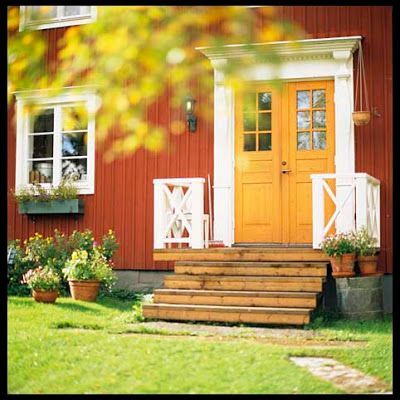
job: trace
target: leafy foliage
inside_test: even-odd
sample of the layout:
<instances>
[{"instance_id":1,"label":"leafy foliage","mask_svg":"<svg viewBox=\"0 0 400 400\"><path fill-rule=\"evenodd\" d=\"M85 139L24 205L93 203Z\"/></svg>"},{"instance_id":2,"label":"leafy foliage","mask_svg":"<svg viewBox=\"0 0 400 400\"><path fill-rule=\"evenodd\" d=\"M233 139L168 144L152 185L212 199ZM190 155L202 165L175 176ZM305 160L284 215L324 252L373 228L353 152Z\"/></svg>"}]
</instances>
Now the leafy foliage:
<instances>
[{"instance_id":1,"label":"leafy foliage","mask_svg":"<svg viewBox=\"0 0 400 400\"><path fill-rule=\"evenodd\" d=\"M113 273L111 265L98 247L94 246L91 255L85 250L75 250L65 264L65 268L62 270L65 278L79 280L98 280L108 288L111 287L115 280L115 274Z\"/></svg>"},{"instance_id":2,"label":"leafy foliage","mask_svg":"<svg viewBox=\"0 0 400 400\"><path fill-rule=\"evenodd\" d=\"M48 201L55 200L78 199L78 190L76 186L73 181L69 180L63 180L59 185L55 187L51 186L49 190L41 185L42 184L37 183L33 183L26 186L12 193L17 203L22 203L30 201Z\"/></svg>"},{"instance_id":3,"label":"leafy foliage","mask_svg":"<svg viewBox=\"0 0 400 400\"><path fill-rule=\"evenodd\" d=\"M53 291L58 289L60 284L60 277L52 270L47 267L45 268L40 267L28 270L23 276L22 283L26 284L30 289L44 291Z\"/></svg>"},{"instance_id":4,"label":"leafy foliage","mask_svg":"<svg viewBox=\"0 0 400 400\"><path fill-rule=\"evenodd\" d=\"M8 249L12 249L15 253L14 259L13 263L7 264L7 275L8 295L29 295L29 288L25 285L21 285L22 276L30 269L30 263L24 262L22 261L24 257L24 251L20 244L20 240L17 239L8 243Z\"/></svg>"},{"instance_id":5,"label":"leafy foliage","mask_svg":"<svg viewBox=\"0 0 400 400\"><path fill-rule=\"evenodd\" d=\"M321 243L321 249L329 256L339 256L341 255L355 252L355 243L356 237L354 232L349 232L345 233L338 233L334 235L331 235L325 238Z\"/></svg>"},{"instance_id":6,"label":"leafy foliage","mask_svg":"<svg viewBox=\"0 0 400 400\"><path fill-rule=\"evenodd\" d=\"M113 266L112 257L119 246L116 240L114 232L110 230L103 237L106 241L97 246L92 231L87 229L82 232L74 230L68 237L56 229L53 237L45 237L37 232L32 236L21 244L21 240L16 240L9 243L9 248L12 248L15 253L14 262L8 266L8 293L13 294L24 295L29 294L27 287L21 284L22 276L30 269L46 266L62 277L62 270L74 251L79 250L87 252L89 258L92 258L95 252L101 253L108 265ZM60 290L61 294L65 295L69 293L68 282L62 279ZM102 262L102 258L97 261Z\"/></svg>"},{"instance_id":7,"label":"leafy foliage","mask_svg":"<svg viewBox=\"0 0 400 400\"><path fill-rule=\"evenodd\" d=\"M356 234L355 241L355 246L357 254L363 256L372 256L376 254L377 250L377 239L370 235L367 228L363 226L363 228L359 230Z\"/></svg>"},{"instance_id":8,"label":"leafy foliage","mask_svg":"<svg viewBox=\"0 0 400 400\"><path fill-rule=\"evenodd\" d=\"M306 37L299 27L279 18L271 6L254 9L241 6L152 6L97 6L97 20L89 24L69 27L58 41L58 61L46 69L47 55L49 51L45 33L28 29L18 32L19 11L17 6L9 7L8 16L9 44L8 48L9 72L8 91L48 88L55 90L55 95L62 87L96 85L99 101L96 109L90 112L96 113L96 135L98 139L105 138L118 121L121 132L108 149L107 155L108 159L143 147L152 151L160 151L165 145L165 128L147 118L150 107L158 107L157 99L166 93L171 101L171 133L178 135L186 131L181 109L184 97L196 86L196 97L202 97L207 102L211 100L213 75L211 63L195 48L203 46L219 47L229 44L242 44L273 41L292 40ZM251 46L256 55L219 66L232 88L240 90L243 86L239 68L251 66L257 60L276 68L281 61L273 48L263 48ZM196 113L206 118L210 107L200 107ZM258 24L260 18L264 21Z\"/></svg>"}]
</instances>

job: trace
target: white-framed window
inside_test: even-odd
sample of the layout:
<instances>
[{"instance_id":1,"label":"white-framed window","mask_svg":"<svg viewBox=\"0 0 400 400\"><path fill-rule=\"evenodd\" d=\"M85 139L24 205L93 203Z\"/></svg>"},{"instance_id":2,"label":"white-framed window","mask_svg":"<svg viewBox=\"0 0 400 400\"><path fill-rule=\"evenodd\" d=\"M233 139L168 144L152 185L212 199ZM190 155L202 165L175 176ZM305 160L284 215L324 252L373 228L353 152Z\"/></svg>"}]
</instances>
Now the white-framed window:
<instances>
[{"instance_id":1,"label":"white-framed window","mask_svg":"<svg viewBox=\"0 0 400 400\"><path fill-rule=\"evenodd\" d=\"M68 88L63 90L62 95L50 96L48 91L37 90L39 91L22 92L16 93L17 120L16 155L16 189L20 188L33 183L39 183L46 188L59 185L63 178L71 178L75 180L80 194L94 194L95 158L95 112L97 105L97 98L94 89Z\"/></svg>"},{"instance_id":2,"label":"white-framed window","mask_svg":"<svg viewBox=\"0 0 400 400\"><path fill-rule=\"evenodd\" d=\"M45 29L84 24L95 21L97 12L96 6L82 6L73 5L69 6L20 6L20 31L27 29Z\"/></svg>"}]
</instances>

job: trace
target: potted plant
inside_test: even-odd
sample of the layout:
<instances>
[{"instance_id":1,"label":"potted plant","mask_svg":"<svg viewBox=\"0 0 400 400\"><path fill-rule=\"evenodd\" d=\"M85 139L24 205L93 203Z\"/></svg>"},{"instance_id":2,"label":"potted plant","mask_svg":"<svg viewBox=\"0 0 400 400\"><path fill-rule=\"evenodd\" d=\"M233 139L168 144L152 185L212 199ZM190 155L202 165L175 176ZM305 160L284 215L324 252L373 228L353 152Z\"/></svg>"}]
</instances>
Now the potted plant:
<instances>
[{"instance_id":1,"label":"potted plant","mask_svg":"<svg viewBox=\"0 0 400 400\"><path fill-rule=\"evenodd\" d=\"M361 275L373 275L377 274L377 264L378 256L376 255L377 251L377 239L370 235L366 227L364 227L356 233L356 237L355 244L357 256L358 266L359 266Z\"/></svg>"},{"instance_id":2,"label":"potted plant","mask_svg":"<svg viewBox=\"0 0 400 400\"><path fill-rule=\"evenodd\" d=\"M355 275L354 266L356 256L355 251L355 236L353 232L346 233L339 233L326 237L321 244L321 248L329 257L332 267L332 277L350 277Z\"/></svg>"},{"instance_id":3,"label":"potted plant","mask_svg":"<svg viewBox=\"0 0 400 400\"><path fill-rule=\"evenodd\" d=\"M63 179L60 184L56 187L51 186L47 188L38 183L33 183L26 186L13 193L14 198L18 204L19 212L21 214L29 214L33 215L42 214L83 214L83 200L78 198L78 189L74 182L70 179Z\"/></svg>"},{"instance_id":4,"label":"potted plant","mask_svg":"<svg viewBox=\"0 0 400 400\"><path fill-rule=\"evenodd\" d=\"M102 252L102 248L95 245L93 247L93 251L90 255L86 250L75 250L65 264L65 268L63 270L64 277L68 280L72 297L74 300L92 301L96 301L101 283L105 285L105 286L110 288L116 278L112 269L111 263Z\"/></svg>"},{"instance_id":5,"label":"potted plant","mask_svg":"<svg viewBox=\"0 0 400 400\"><path fill-rule=\"evenodd\" d=\"M58 289L60 285L60 278L54 271L47 267L39 267L37 268L28 270L23 276L22 283L27 284L30 289L31 289L33 298L38 302L50 303L54 303L58 296Z\"/></svg>"}]
</instances>

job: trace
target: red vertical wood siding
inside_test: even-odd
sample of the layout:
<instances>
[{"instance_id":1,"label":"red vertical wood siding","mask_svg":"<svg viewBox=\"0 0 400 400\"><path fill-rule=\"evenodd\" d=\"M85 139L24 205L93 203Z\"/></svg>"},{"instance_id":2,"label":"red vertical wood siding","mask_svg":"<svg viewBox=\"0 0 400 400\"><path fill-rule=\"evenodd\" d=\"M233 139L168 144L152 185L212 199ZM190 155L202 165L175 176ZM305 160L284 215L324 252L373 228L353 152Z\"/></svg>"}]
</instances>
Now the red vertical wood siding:
<instances>
[{"instance_id":1,"label":"red vertical wood siding","mask_svg":"<svg viewBox=\"0 0 400 400\"><path fill-rule=\"evenodd\" d=\"M370 108L376 110L379 115L373 115L369 124L362 127L355 127L355 134L356 150L355 154L356 172L365 172L381 180L381 251L379 259L379 269L388 272L392 272L393 256L393 239L392 235L393 217L393 205L392 201L393 185L393 143L392 64L392 7L388 6L279 6L276 10L280 18L291 20L302 26L310 38L315 38L362 35L364 57Z\"/></svg>"},{"instance_id":2,"label":"red vertical wood siding","mask_svg":"<svg viewBox=\"0 0 400 400\"><path fill-rule=\"evenodd\" d=\"M97 239L110 228L114 229L121 246L115 260L117 269L171 269L173 265L165 263L154 263L152 259L153 227L153 178L191 177L213 177L213 119L199 118L197 131L193 134L186 132L181 135L172 135L170 127L171 121L175 119L177 111L172 109L169 99L169 87L149 111L148 118L166 128L168 134L166 151L157 155L141 149L135 153L107 164L102 157L107 142L96 142L95 177L95 195L85 195L85 214L76 221L72 218L58 217L39 218L33 223L27 216L18 214L15 202L8 196L8 239L25 238L37 231L51 236L55 227L68 234L75 229L92 229ZM280 18L292 21L302 26L310 38L364 35L363 47L370 104L381 116L373 116L368 126L356 128L356 171L369 173L381 180L381 242L380 269L392 273L392 152L392 8L387 6L278 6L277 13ZM15 111L11 103L8 114L9 129L8 136L8 188L15 188L15 127L12 119ZM50 72L56 65L57 40L64 34L65 28L44 30L49 45L46 67ZM195 83L192 93L197 99L197 107L213 109L212 99L199 97ZM208 187L205 183L205 209L208 213ZM258 29L264 26L261 15L257 22ZM115 128L111 136L119 134ZM183 112L179 117L184 120Z\"/></svg>"}]
</instances>

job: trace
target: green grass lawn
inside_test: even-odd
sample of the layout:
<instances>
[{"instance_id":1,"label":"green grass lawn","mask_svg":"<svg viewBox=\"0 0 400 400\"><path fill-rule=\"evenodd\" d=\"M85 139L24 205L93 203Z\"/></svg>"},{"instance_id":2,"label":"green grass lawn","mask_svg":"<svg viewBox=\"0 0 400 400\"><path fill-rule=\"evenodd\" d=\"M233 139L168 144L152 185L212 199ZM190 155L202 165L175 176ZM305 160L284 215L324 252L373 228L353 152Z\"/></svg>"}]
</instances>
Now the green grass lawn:
<instances>
[{"instance_id":1,"label":"green grass lawn","mask_svg":"<svg viewBox=\"0 0 400 400\"><path fill-rule=\"evenodd\" d=\"M14 394L35 393L74 393L78 394L107 393L286 393L342 393L339 389L296 366L287 358L292 355L310 355L329 356L392 384L392 323L389 317L382 321L364 322L333 321L328 323L318 322L310 326L320 334L321 340L367 340L366 345L358 348L318 349L271 344L255 339L210 337L206 338L189 336L184 333L173 336L164 331L162 335L151 335L155 330L141 329L145 334L130 334L134 320L132 309L133 301L103 297L96 303L77 302L69 298L59 298L55 304L40 304L27 297L8 297L8 392Z\"/></svg>"}]
</instances>

